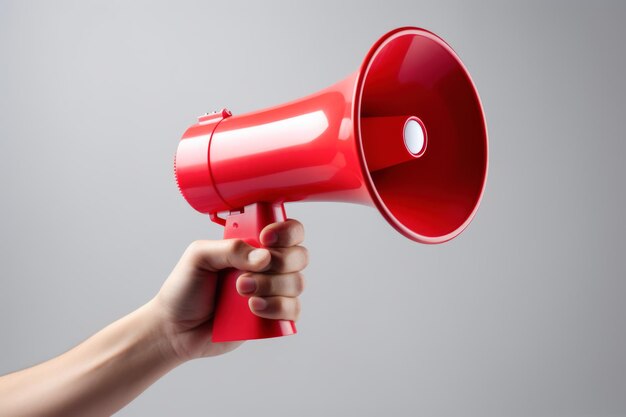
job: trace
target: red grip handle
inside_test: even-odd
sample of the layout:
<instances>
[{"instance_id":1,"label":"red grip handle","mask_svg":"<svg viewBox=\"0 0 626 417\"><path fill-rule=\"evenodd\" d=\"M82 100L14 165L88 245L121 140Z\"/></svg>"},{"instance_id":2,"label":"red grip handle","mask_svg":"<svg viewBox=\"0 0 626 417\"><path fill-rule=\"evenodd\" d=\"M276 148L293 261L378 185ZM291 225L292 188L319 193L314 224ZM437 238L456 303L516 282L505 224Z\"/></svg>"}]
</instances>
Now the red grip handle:
<instances>
[{"instance_id":1,"label":"red grip handle","mask_svg":"<svg viewBox=\"0 0 626 417\"><path fill-rule=\"evenodd\" d=\"M297 333L295 325L292 321L266 319L258 317L251 312L248 305L248 298L239 294L236 289L236 280L244 271L229 269L220 273L218 287L218 295L214 320L212 341L221 342L259 339L291 335ZM272 223L285 220L285 212L282 203L256 203L245 207L241 212L232 213L226 218L224 234L224 239L237 238L242 239L253 246L260 247L259 235L263 228Z\"/></svg>"}]
</instances>

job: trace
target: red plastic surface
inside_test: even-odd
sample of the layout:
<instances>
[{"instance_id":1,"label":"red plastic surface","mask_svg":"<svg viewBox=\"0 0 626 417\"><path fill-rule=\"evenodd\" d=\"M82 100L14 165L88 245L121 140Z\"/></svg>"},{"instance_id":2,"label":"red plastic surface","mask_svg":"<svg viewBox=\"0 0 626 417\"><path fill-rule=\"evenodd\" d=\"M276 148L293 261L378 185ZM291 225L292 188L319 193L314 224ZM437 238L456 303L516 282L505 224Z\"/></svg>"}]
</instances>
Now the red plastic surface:
<instances>
[{"instance_id":1,"label":"red plastic surface","mask_svg":"<svg viewBox=\"0 0 626 417\"><path fill-rule=\"evenodd\" d=\"M230 117L231 113L224 109L222 111L204 115L198 118L198 123L188 130L185 135L193 128L193 135L185 136L179 143L174 162L175 177L179 189L190 205L200 212L209 213L213 218L218 210L212 210L215 201L219 201L221 206L225 206L213 180L209 155L210 144L213 133L220 122L226 117Z\"/></svg>"},{"instance_id":2,"label":"red plastic surface","mask_svg":"<svg viewBox=\"0 0 626 417\"><path fill-rule=\"evenodd\" d=\"M452 49L434 34L418 28L401 28L387 34L372 47L359 71L338 84L307 97L277 107L223 119L217 124L195 124L186 131L180 143L176 161L176 172L181 192L194 208L208 214L238 208L257 201L340 201L375 205L391 225L407 237L422 243L441 243L459 234L473 218L482 195L487 173L487 132L482 107L475 87L467 71ZM374 162L381 158L368 149L385 150L381 143L403 140L395 135L381 135L377 129L368 130L367 118L394 117L416 115L423 123L428 133L428 148L423 155L382 169Z\"/></svg>"},{"instance_id":3,"label":"red plastic surface","mask_svg":"<svg viewBox=\"0 0 626 417\"><path fill-rule=\"evenodd\" d=\"M361 119L361 130L368 132L368 136L375 137L387 138L387 140L375 140L363 142L364 152L368 155L367 164L368 170L372 172L391 167L411 160L420 156L424 151L420 152L417 156L410 153L407 149L403 139L405 126L409 120L414 120L421 125L421 121L414 116L384 116L382 117L369 117Z\"/></svg>"},{"instance_id":4,"label":"red plastic surface","mask_svg":"<svg viewBox=\"0 0 626 417\"><path fill-rule=\"evenodd\" d=\"M373 202L390 224L405 236L422 243L442 243L460 234L474 217L483 194L488 168L488 145L486 121L477 90L467 70L455 52L440 38L426 30L414 28L399 28L385 35L371 48L360 70L355 90L355 100L358 110L356 122L368 117L385 117L410 114L419 117L428 135L428 147L421 157L385 169L372 172L368 167L370 155L362 144L386 139L369 133L361 127L359 145L364 166L364 177Z\"/></svg>"},{"instance_id":5,"label":"red plastic surface","mask_svg":"<svg viewBox=\"0 0 626 417\"><path fill-rule=\"evenodd\" d=\"M458 235L474 217L482 196L487 175L488 155L487 129L480 99L468 72L456 54L442 39L425 30L411 27L397 29L383 36L369 51L359 70L344 80L322 91L283 105L251 113L206 120L192 126L184 133L176 155L175 172L181 193L196 210L214 216L218 212L238 209L256 202L333 201L374 205L394 228L408 238L423 243L441 243ZM427 133L428 145L423 155L417 157L402 153L403 140L398 121L411 116L417 117Z\"/></svg>"},{"instance_id":6,"label":"red plastic surface","mask_svg":"<svg viewBox=\"0 0 626 417\"><path fill-rule=\"evenodd\" d=\"M217 342L258 339L290 335L296 333L296 327L292 321L263 319L253 314L250 310L248 304L249 297L245 297L239 294L236 289L236 279L244 272L234 269L229 269L220 274L220 278L212 341ZM224 234L224 239L239 238L256 247L261 247L259 236L263 228L271 223L285 220L285 214L282 204L257 203L245 207L241 213L231 213L226 219Z\"/></svg>"}]
</instances>

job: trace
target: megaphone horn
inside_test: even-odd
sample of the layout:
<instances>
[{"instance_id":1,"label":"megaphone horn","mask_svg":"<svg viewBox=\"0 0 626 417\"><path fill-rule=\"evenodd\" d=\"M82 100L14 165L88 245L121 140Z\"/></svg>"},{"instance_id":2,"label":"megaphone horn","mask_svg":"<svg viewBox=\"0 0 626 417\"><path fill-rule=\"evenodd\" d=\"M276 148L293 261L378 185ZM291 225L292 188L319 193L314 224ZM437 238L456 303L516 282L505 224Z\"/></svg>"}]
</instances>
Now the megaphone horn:
<instances>
[{"instance_id":1,"label":"megaphone horn","mask_svg":"<svg viewBox=\"0 0 626 417\"><path fill-rule=\"evenodd\" d=\"M423 29L408 27L390 31L373 45L358 71L339 83L312 95L273 108L234 116L226 109L203 116L185 132L179 144L175 160L175 174L180 191L191 206L225 226L224 238L240 238L259 247L259 233L265 225L285 219L283 203L299 201L341 201L375 206L394 228L408 238L421 243L442 243L458 235L474 217L483 193L487 173L488 157L487 129L480 99L468 72L454 51L439 37ZM234 283L241 271L230 271L222 280L214 324L213 341L245 340L295 334L295 326L288 321L262 319L250 313L246 299L237 293ZM219 217L219 212L230 212L226 218Z\"/></svg>"}]
</instances>

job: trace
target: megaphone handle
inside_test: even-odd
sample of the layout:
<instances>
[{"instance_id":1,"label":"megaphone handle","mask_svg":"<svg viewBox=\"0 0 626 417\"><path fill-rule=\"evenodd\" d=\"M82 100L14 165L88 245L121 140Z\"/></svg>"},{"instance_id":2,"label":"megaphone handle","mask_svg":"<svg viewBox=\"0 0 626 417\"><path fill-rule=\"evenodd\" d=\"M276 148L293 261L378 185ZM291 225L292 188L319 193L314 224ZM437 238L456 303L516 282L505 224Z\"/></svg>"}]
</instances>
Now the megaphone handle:
<instances>
[{"instance_id":1,"label":"megaphone handle","mask_svg":"<svg viewBox=\"0 0 626 417\"><path fill-rule=\"evenodd\" d=\"M244 271L229 269L220 273L218 284L218 295L213 327L213 342L221 342L260 339L290 335L296 333L295 325L292 321L267 319L258 317L251 312L248 305L248 298L239 294L236 288L236 280ZM272 223L286 220L283 203L260 203L250 204L238 212L231 212L224 222L224 239L239 238L256 247L261 247L259 237L263 228Z\"/></svg>"}]
</instances>

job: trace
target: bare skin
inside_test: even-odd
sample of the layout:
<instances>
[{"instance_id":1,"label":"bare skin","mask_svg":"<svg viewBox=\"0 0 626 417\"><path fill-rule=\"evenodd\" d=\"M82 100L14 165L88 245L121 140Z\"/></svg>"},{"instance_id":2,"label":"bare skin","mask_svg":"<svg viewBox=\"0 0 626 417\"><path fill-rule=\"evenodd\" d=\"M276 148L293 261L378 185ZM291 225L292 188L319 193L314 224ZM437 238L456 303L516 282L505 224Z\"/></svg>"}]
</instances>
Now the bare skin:
<instances>
[{"instance_id":1,"label":"bare skin","mask_svg":"<svg viewBox=\"0 0 626 417\"><path fill-rule=\"evenodd\" d=\"M308 264L307 250L300 245L305 237L302 225L293 219L267 226L261 234L260 240L267 249L256 249L239 240L196 241L189 246L156 296L138 309L108 326L84 342L65 353L39 365L0 377L0 416L109 416L125 406L158 379L177 366L192 359L219 355L236 349L242 342L215 343L211 342L217 271L231 267L246 271L237 281L237 289L242 296L250 296L249 305L253 313L263 318L297 320L300 312L299 296L304 288L304 280L300 271Z\"/></svg>"}]
</instances>

